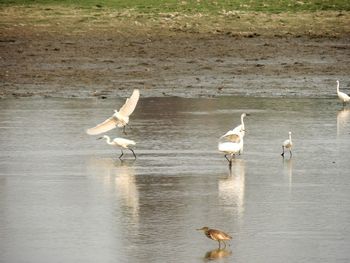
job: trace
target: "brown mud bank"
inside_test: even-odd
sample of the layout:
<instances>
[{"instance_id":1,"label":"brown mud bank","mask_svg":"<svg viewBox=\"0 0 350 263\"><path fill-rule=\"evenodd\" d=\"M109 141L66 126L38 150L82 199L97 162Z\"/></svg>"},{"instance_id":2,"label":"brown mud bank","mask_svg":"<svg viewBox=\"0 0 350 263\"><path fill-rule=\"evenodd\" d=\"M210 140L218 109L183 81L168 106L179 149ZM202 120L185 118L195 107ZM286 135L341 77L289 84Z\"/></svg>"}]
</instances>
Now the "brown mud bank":
<instances>
[{"instance_id":1,"label":"brown mud bank","mask_svg":"<svg viewBox=\"0 0 350 263\"><path fill-rule=\"evenodd\" d=\"M50 97L108 97L129 95L133 88L143 89L142 96L161 96L204 97L233 95L246 96L278 96L329 97L335 94L336 79L340 80L342 88L346 91L350 84L350 41L349 28L345 25L350 21L348 13L300 14L298 19L297 15L280 14L278 18L255 13L253 21L246 13L224 14L216 18L199 16L182 16L178 14L167 14L153 19L135 14L104 13L96 18L91 14L85 16L77 11L65 11L55 17L52 9L18 10L9 8L1 10L0 41L0 98L33 96Z\"/></svg>"}]
</instances>

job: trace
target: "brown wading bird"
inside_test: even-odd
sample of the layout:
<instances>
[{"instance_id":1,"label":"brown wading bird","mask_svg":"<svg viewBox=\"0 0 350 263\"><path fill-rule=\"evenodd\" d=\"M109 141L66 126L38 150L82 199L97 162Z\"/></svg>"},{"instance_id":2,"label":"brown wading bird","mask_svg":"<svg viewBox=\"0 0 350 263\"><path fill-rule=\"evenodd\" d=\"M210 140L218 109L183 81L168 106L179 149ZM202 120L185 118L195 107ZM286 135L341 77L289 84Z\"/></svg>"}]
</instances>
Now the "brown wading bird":
<instances>
[{"instance_id":1,"label":"brown wading bird","mask_svg":"<svg viewBox=\"0 0 350 263\"><path fill-rule=\"evenodd\" d=\"M203 227L200 229L196 229L204 231L205 235L209 238L213 240L218 241L219 245L219 249L221 246L221 240L224 244L224 249L226 246L225 240L231 240L232 238L231 236L219 230L213 229L211 229L207 227Z\"/></svg>"}]
</instances>

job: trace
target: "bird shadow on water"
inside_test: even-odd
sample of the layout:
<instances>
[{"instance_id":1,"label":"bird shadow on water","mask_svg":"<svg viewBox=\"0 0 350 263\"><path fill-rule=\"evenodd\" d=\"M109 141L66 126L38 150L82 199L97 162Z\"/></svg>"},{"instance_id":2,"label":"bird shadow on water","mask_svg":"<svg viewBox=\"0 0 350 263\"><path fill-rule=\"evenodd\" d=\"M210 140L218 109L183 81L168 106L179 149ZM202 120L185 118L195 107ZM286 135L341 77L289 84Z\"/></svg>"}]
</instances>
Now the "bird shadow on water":
<instances>
[{"instance_id":1,"label":"bird shadow on water","mask_svg":"<svg viewBox=\"0 0 350 263\"><path fill-rule=\"evenodd\" d=\"M110 158L105 158L101 159L93 158L88 161L87 168L90 174L94 175L96 179L100 182L103 187L105 193L109 193L110 197L114 196L126 210L130 212L131 217L130 218L132 222L137 223L139 218L139 193L137 185L135 176L135 172L133 164L135 161L134 159L126 160L122 160Z\"/></svg>"},{"instance_id":2,"label":"bird shadow on water","mask_svg":"<svg viewBox=\"0 0 350 263\"><path fill-rule=\"evenodd\" d=\"M220 248L216 248L218 249L211 250L205 253L204 257L204 261L206 262L211 260L222 259L220 258L230 257L228 256L232 255L232 251L228 249L224 248L225 249Z\"/></svg>"},{"instance_id":3,"label":"bird shadow on water","mask_svg":"<svg viewBox=\"0 0 350 263\"><path fill-rule=\"evenodd\" d=\"M283 165L283 169L284 177L285 175L288 179L288 183L289 189L291 191L293 183L293 160L292 158L284 159L284 158L282 159Z\"/></svg>"},{"instance_id":4,"label":"bird shadow on water","mask_svg":"<svg viewBox=\"0 0 350 263\"><path fill-rule=\"evenodd\" d=\"M350 120L350 109L349 109L343 107L342 109L337 112L337 136L345 134L349 132Z\"/></svg>"},{"instance_id":5,"label":"bird shadow on water","mask_svg":"<svg viewBox=\"0 0 350 263\"><path fill-rule=\"evenodd\" d=\"M236 158L232 160L232 165L228 171L228 175L220 179L218 183L219 197L220 202L224 205L229 207L233 204L239 216L239 217L243 216L244 210L245 183L245 170L246 170L245 166L246 164L244 159L238 159Z\"/></svg>"}]
</instances>

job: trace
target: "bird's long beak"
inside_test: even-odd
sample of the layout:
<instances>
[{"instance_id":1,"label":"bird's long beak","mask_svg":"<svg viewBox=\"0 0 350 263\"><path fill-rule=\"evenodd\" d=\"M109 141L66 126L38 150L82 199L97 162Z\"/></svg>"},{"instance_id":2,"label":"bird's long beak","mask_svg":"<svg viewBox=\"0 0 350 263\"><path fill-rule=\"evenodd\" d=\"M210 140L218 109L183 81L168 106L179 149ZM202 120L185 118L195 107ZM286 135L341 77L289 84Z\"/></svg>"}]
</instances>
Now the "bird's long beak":
<instances>
[{"instance_id":1,"label":"bird's long beak","mask_svg":"<svg viewBox=\"0 0 350 263\"><path fill-rule=\"evenodd\" d=\"M103 139L103 137L100 137L95 140L98 140Z\"/></svg>"},{"instance_id":2,"label":"bird's long beak","mask_svg":"<svg viewBox=\"0 0 350 263\"><path fill-rule=\"evenodd\" d=\"M250 113L246 113L246 116L251 116L251 114Z\"/></svg>"}]
</instances>

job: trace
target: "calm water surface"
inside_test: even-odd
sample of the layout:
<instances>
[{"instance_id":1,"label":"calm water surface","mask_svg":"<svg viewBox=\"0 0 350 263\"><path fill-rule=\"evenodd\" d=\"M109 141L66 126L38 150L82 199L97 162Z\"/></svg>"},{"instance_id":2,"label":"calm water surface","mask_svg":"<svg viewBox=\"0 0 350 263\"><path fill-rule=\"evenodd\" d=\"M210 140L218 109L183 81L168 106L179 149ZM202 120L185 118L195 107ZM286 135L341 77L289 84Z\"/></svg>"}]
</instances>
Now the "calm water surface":
<instances>
[{"instance_id":1,"label":"calm water surface","mask_svg":"<svg viewBox=\"0 0 350 263\"><path fill-rule=\"evenodd\" d=\"M350 109L343 109L336 99L226 98L213 99L148 98L141 100L131 120L127 136L116 129L107 133L113 137L123 137L136 140L137 161L126 151L124 162L119 160L120 151L85 133L85 129L95 125L113 113L113 109L125 100L34 99L0 100L0 262L205 262L211 259L224 262L350 262ZM234 161L231 174L226 160L217 150L217 139L228 130L239 124L241 112L251 113L246 119L245 152ZM234 236L230 246L222 251L216 251L217 243L208 239L195 229L204 226L221 229ZM292 158L281 159L281 143L288 138L289 129L293 132L294 149Z\"/></svg>"}]
</instances>

